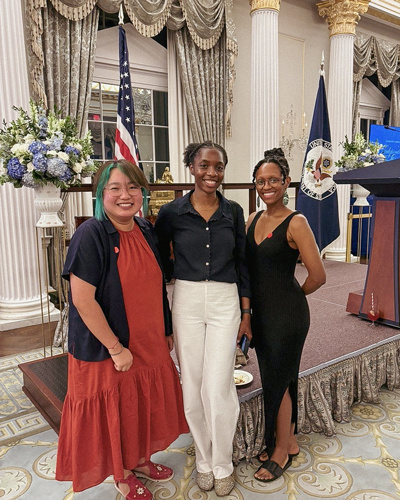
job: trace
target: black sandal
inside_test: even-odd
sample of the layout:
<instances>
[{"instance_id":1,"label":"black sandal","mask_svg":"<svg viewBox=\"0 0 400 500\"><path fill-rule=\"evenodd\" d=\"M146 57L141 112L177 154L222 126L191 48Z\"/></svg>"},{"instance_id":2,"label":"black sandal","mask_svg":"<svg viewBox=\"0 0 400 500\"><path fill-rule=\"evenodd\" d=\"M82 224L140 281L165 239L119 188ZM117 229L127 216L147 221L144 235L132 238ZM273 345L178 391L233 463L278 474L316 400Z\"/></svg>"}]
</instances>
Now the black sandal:
<instances>
[{"instance_id":1,"label":"black sandal","mask_svg":"<svg viewBox=\"0 0 400 500\"><path fill-rule=\"evenodd\" d=\"M269 479L264 479L255 477L256 480L262 482L271 482L281 477L284 472L290 467L292 463L292 459L289 457L287 462L284 467L280 467L278 463L270 459L263 463L256 472L260 471L261 469L265 469L273 475L273 477Z\"/></svg>"}]
</instances>

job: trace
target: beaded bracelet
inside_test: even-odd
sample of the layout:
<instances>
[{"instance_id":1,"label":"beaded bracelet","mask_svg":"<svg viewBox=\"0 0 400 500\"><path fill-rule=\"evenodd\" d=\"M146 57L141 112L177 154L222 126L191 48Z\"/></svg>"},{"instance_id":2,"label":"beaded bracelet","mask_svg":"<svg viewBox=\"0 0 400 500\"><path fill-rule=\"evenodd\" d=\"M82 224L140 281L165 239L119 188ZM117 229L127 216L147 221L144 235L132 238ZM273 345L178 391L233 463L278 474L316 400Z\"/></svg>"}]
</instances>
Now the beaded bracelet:
<instances>
[{"instance_id":1,"label":"beaded bracelet","mask_svg":"<svg viewBox=\"0 0 400 500\"><path fill-rule=\"evenodd\" d=\"M122 348L118 353L112 354L110 352L110 356L115 356L121 354L123 350L123 346Z\"/></svg>"},{"instance_id":2,"label":"beaded bracelet","mask_svg":"<svg viewBox=\"0 0 400 500\"><path fill-rule=\"evenodd\" d=\"M119 341L118 337L115 343L111 348L106 348L109 350L110 350L114 349L119 342Z\"/></svg>"}]
</instances>

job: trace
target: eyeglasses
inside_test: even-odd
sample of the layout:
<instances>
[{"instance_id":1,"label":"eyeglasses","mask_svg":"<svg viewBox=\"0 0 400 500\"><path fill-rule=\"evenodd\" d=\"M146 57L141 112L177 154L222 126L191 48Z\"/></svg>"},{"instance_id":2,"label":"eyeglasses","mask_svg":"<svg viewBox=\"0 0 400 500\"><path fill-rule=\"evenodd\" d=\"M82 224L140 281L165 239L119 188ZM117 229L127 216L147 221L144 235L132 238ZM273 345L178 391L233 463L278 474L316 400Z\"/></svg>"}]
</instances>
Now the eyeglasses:
<instances>
[{"instance_id":1,"label":"eyeglasses","mask_svg":"<svg viewBox=\"0 0 400 500\"><path fill-rule=\"evenodd\" d=\"M281 183L282 184L284 184L285 180L281 178L272 178L268 179L264 179L266 180L261 179L257 179L255 182L255 185L260 188L264 187L265 184L269 184L269 186L274 187Z\"/></svg>"},{"instance_id":2,"label":"eyeglasses","mask_svg":"<svg viewBox=\"0 0 400 500\"><path fill-rule=\"evenodd\" d=\"M116 198L122 195L123 191L126 191L129 196L138 196L142 194L140 186L131 185L126 188L121 187L113 186L109 188L103 188L109 192L109 195Z\"/></svg>"}]
</instances>

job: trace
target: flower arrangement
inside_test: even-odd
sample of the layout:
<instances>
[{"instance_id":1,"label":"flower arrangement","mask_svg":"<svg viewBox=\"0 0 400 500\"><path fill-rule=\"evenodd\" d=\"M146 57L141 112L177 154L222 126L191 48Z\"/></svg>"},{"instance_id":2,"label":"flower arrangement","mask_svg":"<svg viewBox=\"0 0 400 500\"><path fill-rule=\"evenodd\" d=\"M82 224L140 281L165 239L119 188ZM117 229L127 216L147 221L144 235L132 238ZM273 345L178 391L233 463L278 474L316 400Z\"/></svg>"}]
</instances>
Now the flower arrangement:
<instances>
[{"instance_id":1,"label":"flower arrangement","mask_svg":"<svg viewBox=\"0 0 400 500\"><path fill-rule=\"evenodd\" d=\"M3 164L3 169L0 168L0 184L10 182L16 187L24 186L34 188L49 183L61 188L65 188L81 184L81 177L90 176L97 170L97 163L89 157L93 154L90 130L83 139L78 137L76 121L69 116L62 119L58 111L48 112L39 104L30 101L29 113L20 108L14 107L19 116L9 124L3 121L3 127L0 131L0 160Z\"/></svg>"},{"instance_id":2,"label":"flower arrangement","mask_svg":"<svg viewBox=\"0 0 400 500\"><path fill-rule=\"evenodd\" d=\"M385 156L381 151L385 147L377 141L374 143L367 141L361 132L356 134L353 141L349 143L347 136L345 136L345 141L341 144L344 149L344 155L334 164L338 167L338 171L347 171L365 167L385 161Z\"/></svg>"}]
</instances>

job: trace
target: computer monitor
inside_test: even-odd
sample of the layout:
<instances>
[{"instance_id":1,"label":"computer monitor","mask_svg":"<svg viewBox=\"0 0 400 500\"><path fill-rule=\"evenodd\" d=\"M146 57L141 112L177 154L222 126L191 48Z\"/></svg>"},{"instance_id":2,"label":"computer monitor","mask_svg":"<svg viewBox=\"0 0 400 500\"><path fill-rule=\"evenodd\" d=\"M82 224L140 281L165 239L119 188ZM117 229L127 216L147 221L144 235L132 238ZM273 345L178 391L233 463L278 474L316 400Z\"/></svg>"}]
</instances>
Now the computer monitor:
<instances>
[{"instance_id":1,"label":"computer monitor","mask_svg":"<svg viewBox=\"0 0 400 500\"><path fill-rule=\"evenodd\" d=\"M377 141L386 147L382 151L387 161L395 160L400 158L400 127L395 127L384 125L371 124L370 129L370 134L369 138L370 142L375 142Z\"/></svg>"}]
</instances>

